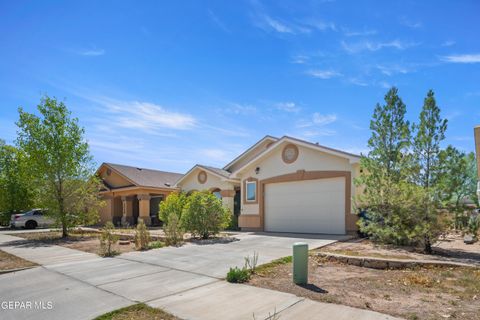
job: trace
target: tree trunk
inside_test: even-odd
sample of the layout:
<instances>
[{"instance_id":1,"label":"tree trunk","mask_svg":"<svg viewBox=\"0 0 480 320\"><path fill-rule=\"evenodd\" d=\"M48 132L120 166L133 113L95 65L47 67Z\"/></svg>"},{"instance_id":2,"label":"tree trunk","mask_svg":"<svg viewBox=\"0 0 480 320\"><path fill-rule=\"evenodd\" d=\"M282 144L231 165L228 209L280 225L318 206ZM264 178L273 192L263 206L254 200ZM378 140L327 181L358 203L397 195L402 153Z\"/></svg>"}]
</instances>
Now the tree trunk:
<instances>
[{"instance_id":1,"label":"tree trunk","mask_svg":"<svg viewBox=\"0 0 480 320\"><path fill-rule=\"evenodd\" d=\"M429 236L425 235L425 249L424 247L425 253L430 254L434 253L433 252L430 239Z\"/></svg>"}]
</instances>

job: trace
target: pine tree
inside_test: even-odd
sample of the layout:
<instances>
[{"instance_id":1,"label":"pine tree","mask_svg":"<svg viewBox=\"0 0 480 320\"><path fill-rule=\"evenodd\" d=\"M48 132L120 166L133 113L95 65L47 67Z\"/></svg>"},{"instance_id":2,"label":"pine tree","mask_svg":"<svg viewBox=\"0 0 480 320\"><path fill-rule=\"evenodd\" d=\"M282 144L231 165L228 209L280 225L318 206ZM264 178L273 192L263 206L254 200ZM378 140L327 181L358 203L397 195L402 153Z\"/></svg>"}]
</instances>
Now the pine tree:
<instances>
[{"instance_id":1,"label":"pine tree","mask_svg":"<svg viewBox=\"0 0 480 320\"><path fill-rule=\"evenodd\" d=\"M414 126L416 130L416 135L413 142L413 148L415 161L415 165L417 170L415 176L418 184L422 186L427 195L425 198L423 218L424 242L425 250L428 254L432 252L431 244L437 233L436 226L438 226L438 214L435 205L435 188L432 188L432 183L438 176L440 172L439 160L440 152L440 142L445 139L445 132L447 128L447 120L440 117L440 108L437 106L433 91L429 90L425 99L424 103L420 116L420 120L419 124Z\"/></svg>"}]
</instances>

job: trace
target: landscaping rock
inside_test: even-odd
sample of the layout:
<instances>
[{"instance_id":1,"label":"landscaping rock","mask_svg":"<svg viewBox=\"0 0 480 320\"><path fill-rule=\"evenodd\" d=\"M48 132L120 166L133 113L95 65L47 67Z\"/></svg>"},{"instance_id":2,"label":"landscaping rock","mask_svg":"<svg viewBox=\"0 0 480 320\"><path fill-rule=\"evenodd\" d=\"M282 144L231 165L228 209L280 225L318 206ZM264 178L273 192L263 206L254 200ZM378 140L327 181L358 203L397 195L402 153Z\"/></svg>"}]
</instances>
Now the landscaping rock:
<instances>
[{"instance_id":1,"label":"landscaping rock","mask_svg":"<svg viewBox=\"0 0 480 320\"><path fill-rule=\"evenodd\" d=\"M364 262L363 266L368 268L379 269L387 269L388 267L388 261L379 260L373 259L365 259Z\"/></svg>"},{"instance_id":2,"label":"landscaping rock","mask_svg":"<svg viewBox=\"0 0 480 320\"><path fill-rule=\"evenodd\" d=\"M474 236L470 235L469 236L468 234L464 236L464 243L467 244L472 244L476 242L476 240Z\"/></svg>"}]
</instances>

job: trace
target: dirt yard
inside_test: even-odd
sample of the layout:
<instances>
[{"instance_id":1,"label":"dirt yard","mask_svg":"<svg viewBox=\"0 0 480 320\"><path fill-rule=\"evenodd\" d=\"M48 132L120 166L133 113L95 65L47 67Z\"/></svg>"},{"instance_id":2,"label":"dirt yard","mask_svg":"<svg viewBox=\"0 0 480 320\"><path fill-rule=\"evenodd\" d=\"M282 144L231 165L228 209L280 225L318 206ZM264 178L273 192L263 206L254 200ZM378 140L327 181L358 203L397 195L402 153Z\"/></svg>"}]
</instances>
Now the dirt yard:
<instances>
[{"instance_id":1,"label":"dirt yard","mask_svg":"<svg viewBox=\"0 0 480 320\"><path fill-rule=\"evenodd\" d=\"M480 320L480 268L421 268L398 270L379 270L360 267L334 262L318 257L312 252L309 261L309 284L304 286L295 285L292 281L292 265L289 259L284 259L280 262L260 267L259 272L251 278L249 284L255 286L286 292L319 301L347 305L354 307L372 310L408 319L445 319ZM321 249L321 250L343 254L402 259L422 259L425 255L405 249L381 247L377 247L367 241L357 242L339 242Z\"/></svg>"},{"instance_id":2,"label":"dirt yard","mask_svg":"<svg viewBox=\"0 0 480 320\"><path fill-rule=\"evenodd\" d=\"M61 238L61 232L50 231L47 232L17 233L13 235L33 242L37 242L55 245L58 245L69 248L97 254L100 252L100 242L99 240L100 234L91 232L82 232L72 231L67 238ZM135 245L131 242L125 245L115 244L112 248L119 253L123 253L133 251L135 251Z\"/></svg>"},{"instance_id":3,"label":"dirt yard","mask_svg":"<svg viewBox=\"0 0 480 320\"><path fill-rule=\"evenodd\" d=\"M10 254L1 250L0 251L0 271L15 269L35 266L38 265L34 263Z\"/></svg>"},{"instance_id":4,"label":"dirt yard","mask_svg":"<svg viewBox=\"0 0 480 320\"><path fill-rule=\"evenodd\" d=\"M355 239L343 242L339 242L323 247L318 251L355 256L364 256L397 259L434 260L453 261L467 263L480 264L480 242L469 245L463 243L463 238L458 234L452 234L439 241L433 246L434 254L430 255L425 254L417 248L403 247L397 247L389 245L376 245L369 240Z\"/></svg>"},{"instance_id":5,"label":"dirt yard","mask_svg":"<svg viewBox=\"0 0 480 320\"><path fill-rule=\"evenodd\" d=\"M137 304L131 306L108 313L98 317L93 320L180 320L180 319L159 309L150 307L144 304Z\"/></svg>"}]
</instances>

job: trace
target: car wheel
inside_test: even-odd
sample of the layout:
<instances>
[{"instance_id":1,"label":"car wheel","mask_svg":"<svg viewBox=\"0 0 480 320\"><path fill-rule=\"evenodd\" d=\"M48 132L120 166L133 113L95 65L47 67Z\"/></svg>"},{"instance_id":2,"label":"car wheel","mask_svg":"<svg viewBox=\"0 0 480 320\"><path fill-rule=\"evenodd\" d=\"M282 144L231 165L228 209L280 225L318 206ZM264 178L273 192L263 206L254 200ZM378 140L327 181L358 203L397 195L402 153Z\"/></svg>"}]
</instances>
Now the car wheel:
<instances>
[{"instance_id":1,"label":"car wheel","mask_svg":"<svg viewBox=\"0 0 480 320\"><path fill-rule=\"evenodd\" d=\"M32 220L28 221L27 221L25 225L26 228L29 229L35 229L37 226L37 222Z\"/></svg>"}]
</instances>

